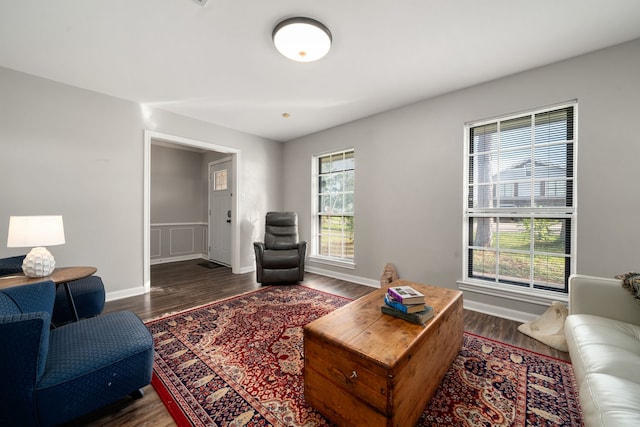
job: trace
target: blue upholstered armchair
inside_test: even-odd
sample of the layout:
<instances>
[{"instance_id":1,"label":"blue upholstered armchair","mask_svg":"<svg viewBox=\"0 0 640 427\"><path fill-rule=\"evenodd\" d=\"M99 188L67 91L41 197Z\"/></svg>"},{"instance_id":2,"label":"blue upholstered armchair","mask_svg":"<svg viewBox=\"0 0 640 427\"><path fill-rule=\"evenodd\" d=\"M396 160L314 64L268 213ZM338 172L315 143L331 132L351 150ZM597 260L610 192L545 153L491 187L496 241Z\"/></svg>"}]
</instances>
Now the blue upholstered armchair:
<instances>
[{"instance_id":1,"label":"blue upholstered armchair","mask_svg":"<svg viewBox=\"0 0 640 427\"><path fill-rule=\"evenodd\" d=\"M55 285L50 281L13 287L0 290L0 426L44 426L57 425L74 419L129 395L141 396L141 388L150 383L153 359L153 340L145 326L135 314L130 312L116 312L85 319L56 328L50 329L55 295Z\"/></svg>"},{"instance_id":2,"label":"blue upholstered armchair","mask_svg":"<svg viewBox=\"0 0 640 427\"><path fill-rule=\"evenodd\" d=\"M86 278L70 282L69 286L79 318L83 318L92 317L102 313L105 303L105 289L101 278L95 275ZM73 316L64 287L65 286L57 286L55 303L52 318L52 322L56 325L61 325L73 321ZM22 273L22 265L25 255L11 257L0 259L0 276Z\"/></svg>"}]
</instances>

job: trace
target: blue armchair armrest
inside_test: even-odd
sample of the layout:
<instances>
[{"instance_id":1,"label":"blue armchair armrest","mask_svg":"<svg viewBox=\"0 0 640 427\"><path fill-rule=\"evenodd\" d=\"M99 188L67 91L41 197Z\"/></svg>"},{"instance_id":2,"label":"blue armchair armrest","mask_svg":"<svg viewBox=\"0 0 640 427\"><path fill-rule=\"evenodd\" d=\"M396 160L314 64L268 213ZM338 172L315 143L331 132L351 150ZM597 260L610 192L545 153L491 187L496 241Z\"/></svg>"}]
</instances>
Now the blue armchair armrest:
<instances>
[{"instance_id":1,"label":"blue armchair armrest","mask_svg":"<svg viewBox=\"0 0 640 427\"><path fill-rule=\"evenodd\" d=\"M28 413L22 414L22 410L32 412L34 390L44 371L48 354L49 342L49 333L55 295L55 285L51 280L34 284L13 287L0 290L0 377L4 384L11 384L11 387L0 387L0 400L4 406L12 408L12 413L29 418ZM0 411L3 415L0 419L0 425L9 425L13 424L4 422L5 411Z\"/></svg>"},{"instance_id":2,"label":"blue armchair armrest","mask_svg":"<svg viewBox=\"0 0 640 427\"><path fill-rule=\"evenodd\" d=\"M11 408L11 411L0 411L0 425L33 425L37 424L36 406L34 400L36 386L42 377L44 372L49 344L50 313L44 312L19 313L18 314L0 315L0 377L5 385L10 383L11 387L0 387L0 400L4 408Z\"/></svg>"}]
</instances>

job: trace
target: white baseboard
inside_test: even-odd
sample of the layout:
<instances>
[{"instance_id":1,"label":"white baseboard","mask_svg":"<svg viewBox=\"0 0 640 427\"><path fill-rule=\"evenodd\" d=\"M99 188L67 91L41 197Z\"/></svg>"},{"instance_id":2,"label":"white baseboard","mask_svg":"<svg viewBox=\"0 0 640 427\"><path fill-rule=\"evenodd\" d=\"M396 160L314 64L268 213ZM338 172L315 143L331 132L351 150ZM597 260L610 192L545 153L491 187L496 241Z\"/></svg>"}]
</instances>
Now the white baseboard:
<instances>
[{"instance_id":1,"label":"white baseboard","mask_svg":"<svg viewBox=\"0 0 640 427\"><path fill-rule=\"evenodd\" d=\"M254 266L250 266L240 267L238 273L236 274L244 274L248 273L255 272L255 264Z\"/></svg>"},{"instance_id":2,"label":"white baseboard","mask_svg":"<svg viewBox=\"0 0 640 427\"><path fill-rule=\"evenodd\" d=\"M150 261L150 265L154 265L174 262L190 260L195 259L202 259L206 260L208 259L206 254L187 254L189 255L184 255L172 257L159 258L151 259Z\"/></svg>"},{"instance_id":3,"label":"white baseboard","mask_svg":"<svg viewBox=\"0 0 640 427\"><path fill-rule=\"evenodd\" d=\"M124 290L119 291L107 292L105 298L106 301L111 301L145 294L145 287L138 287L136 288L131 288Z\"/></svg>"},{"instance_id":4,"label":"white baseboard","mask_svg":"<svg viewBox=\"0 0 640 427\"><path fill-rule=\"evenodd\" d=\"M466 309L494 316L516 321L524 323L536 319L538 315L530 313L513 310L503 307L467 300L469 299L464 299L464 309Z\"/></svg>"},{"instance_id":5,"label":"white baseboard","mask_svg":"<svg viewBox=\"0 0 640 427\"><path fill-rule=\"evenodd\" d=\"M306 266L305 271L312 273L347 281L376 288L380 288L380 282L378 281L362 277L346 274L320 268L311 266Z\"/></svg>"}]
</instances>

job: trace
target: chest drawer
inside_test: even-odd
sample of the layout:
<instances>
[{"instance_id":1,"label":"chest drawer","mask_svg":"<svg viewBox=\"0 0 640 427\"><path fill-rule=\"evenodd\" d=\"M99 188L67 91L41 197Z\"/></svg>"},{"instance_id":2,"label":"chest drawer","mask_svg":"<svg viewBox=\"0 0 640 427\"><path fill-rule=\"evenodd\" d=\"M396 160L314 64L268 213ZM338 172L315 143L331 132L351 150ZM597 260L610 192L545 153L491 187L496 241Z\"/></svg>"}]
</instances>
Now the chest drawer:
<instances>
[{"instance_id":1,"label":"chest drawer","mask_svg":"<svg viewBox=\"0 0 640 427\"><path fill-rule=\"evenodd\" d=\"M312 382L311 387L320 386L327 389L326 394L334 392L336 388L366 403L373 408L383 414L387 414L394 378L392 372L373 363L366 358L316 337L305 337L304 345L305 357L305 387L308 382Z\"/></svg>"}]
</instances>

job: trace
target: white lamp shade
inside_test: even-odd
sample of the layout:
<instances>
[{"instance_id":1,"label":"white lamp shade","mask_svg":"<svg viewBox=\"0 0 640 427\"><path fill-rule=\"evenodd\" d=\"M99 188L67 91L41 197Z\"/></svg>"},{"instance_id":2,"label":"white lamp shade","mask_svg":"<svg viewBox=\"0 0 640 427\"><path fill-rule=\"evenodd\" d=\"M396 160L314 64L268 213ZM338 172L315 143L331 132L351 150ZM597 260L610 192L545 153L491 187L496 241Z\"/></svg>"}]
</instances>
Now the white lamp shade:
<instances>
[{"instance_id":1,"label":"white lamp shade","mask_svg":"<svg viewBox=\"0 0 640 427\"><path fill-rule=\"evenodd\" d=\"M290 18L279 23L275 28L272 35L274 44L277 50L284 56L292 60L300 62L310 62L315 61L325 56L331 48L332 38L330 31L321 23L309 18Z\"/></svg>"},{"instance_id":2,"label":"white lamp shade","mask_svg":"<svg viewBox=\"0 0 640 427\"><path fill-rule=\"evenodd\" d=\"M9 226L7 242L7 247L25 247L48 246L60 245L65 243L63 220L61 215L55 215L51 216L11 216L9 220Z\"/></svg>"}]
</instances>

